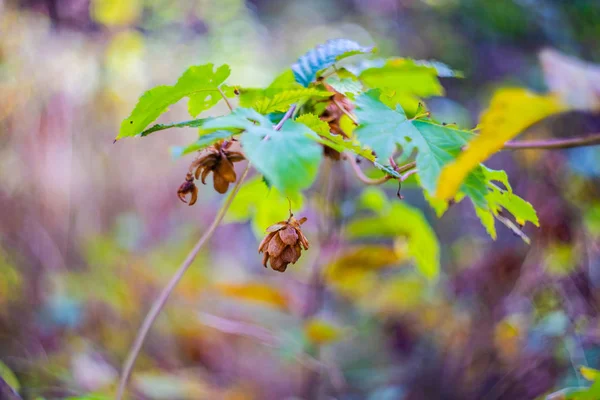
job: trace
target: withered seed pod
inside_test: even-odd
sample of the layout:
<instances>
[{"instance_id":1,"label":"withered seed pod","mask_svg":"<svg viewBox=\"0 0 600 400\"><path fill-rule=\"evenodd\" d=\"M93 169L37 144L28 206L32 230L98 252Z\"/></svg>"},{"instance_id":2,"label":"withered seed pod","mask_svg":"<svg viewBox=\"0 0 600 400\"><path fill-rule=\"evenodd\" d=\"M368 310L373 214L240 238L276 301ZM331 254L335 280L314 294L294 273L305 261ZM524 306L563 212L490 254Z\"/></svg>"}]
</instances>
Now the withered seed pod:
<instances>
[{"instance_id":1,"label":"withered seed pod","mask_svg":"<svg viewBox=\"0 0 600 400\"><path fill-rule=\"evenodd\" d=\"M323 84L327 90L333 93L333 94L329 100L325 110L320 116L320 119L328 123L331 134L340 135L345 138L348 138L347 134L340 128L340 120L345 113L351 113L355 108L353 103L344 95L338 92L332 87L324 82ZM325 155L333 159L338 160L340 159L340 153L328 147L325 147Z\"/></svg>"},{"instance_id":2,"label":"withered seed pod","mask_svg":"<svg viewBox=\"0 0 600 400\"><path fill-rule=\"evenodd\" d=\"M221 141L201 151L191 164L185 180L178 189L177 194L181 201L186 202L186 195L191 194L189 205L193 205L197 201L198 190L194 182L194 178L200 179L204 185L206 178L210 172L213 172L213 182L215 190L220 193L226 193L230 183L236 182L237 177L232 163L241 161L245 159L244 155L240 152L230 150L234 140L229 141Z\"/></svg>"},{"instance_id":3,"label":"withered seed pod","mask_svg":"<svg viewBox=\"0 0 600 400\"><path fill-rule=\"evenodd\" d=\"M236 174L232 163L241 161L245 159L244 155L240 152L229 150L234 141L223 141L215 144L203 150L200 155L190 167L192 171L195 167L195 178L201 180L203 184L206 184L205 180L209 173L213 171L213 182L215 190L222 194L226 192L230 183L236 182Z\"/></svg>"},{"instance_id":4,"label":"withered seed pod","mask_svg":"<svg viewBox=\"0 0 600 400\"><path fill-rule=\"evenodd\" d=\"M272 269L281 272L285 271L289 263L294 264L300 258L302 249L307 250L309 247L309 243L301 230L301 225L307 220L306 217L296 220L292 214L288 220L279 222L267 228L267 235L260 243L258 249L259 253L264 253L263 260L263 264L266 268L269 261Z\"/></svg>"}]
</instances>

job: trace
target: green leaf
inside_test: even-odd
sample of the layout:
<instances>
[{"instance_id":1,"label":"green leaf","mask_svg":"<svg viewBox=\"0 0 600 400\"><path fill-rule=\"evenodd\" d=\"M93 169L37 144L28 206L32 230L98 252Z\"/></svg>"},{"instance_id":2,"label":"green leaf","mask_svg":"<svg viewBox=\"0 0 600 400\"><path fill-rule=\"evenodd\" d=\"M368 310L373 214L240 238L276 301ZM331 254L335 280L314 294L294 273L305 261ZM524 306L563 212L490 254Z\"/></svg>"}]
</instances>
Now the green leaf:
<instances>
[{"instance_id":1,"label":"green leaf","mask_svg":"<svg viewBox=\"0 0 600 400\"><path fill-rule=\"evenodd\" d=\"M271 185L278 189L281 193L287 196L292 196L301 190L309 187L315 179L322 156L322 148L311 136L317 136L314 132L304 125L288 120L284 124L279 132L259 125L250 125L241 137L241 142L245 155L258 171L262 173Z\"/></svg>"},{"instance_id":2,"label":"green leaf","mask_svg":"<svg viewBox=\"0 0 600 400\"><path fill-rule=\"evenodd\" d=\"M329 97L333 94L327 91L323 91L313 88L300 88L302 89L290 90L283 90L270 97L262 97L254 103L253 108L258 112L262 114L268 114L274 112L283 112L287 110L291 104L298 102L311 97Z\"/></svg>"},{"instance_id":3,"label":"green leaf","mask_svg":"<svg viewBox=\"0 0 600 400\"><path fill-rule=\"evenodd\" d=\"M429 279L434 279L439 275L440 263L440 246L435 233L420 210L409 206L404 202L393 202L386 207L381 205L381 198L386 195L382 194L377 196L377 205L370 208L379 210L376 216L364 217L351 221L346 228L347 234L352 238L371 238L396 236L405 237L407 241L408 254L412 257L419 272ZM372 202L373 192L380 190L372 188L367 193L368 198L362 202Z\"/></svg>"},{"instance_id":4,"label":"green leaf","mask_svg":"<svg viewBox=\"0 0 600 400\"><path fill-rule=\"evenodd\" d=\"M184 97L190 97L188 108L192 116L196 116L202 111L217 103L221 96L217 89L231 73L228 65L223 65L213 71L214 65L209 63L204 65L190 67L183 74L174 86L158 86L144 93L130 115L122 122L117 139L139 135L146 127L163 113L167 111L169 106L176 103Z\"/></svg>"},{"instance_id":5,"label":"green leaf","mask_svg":"<svg viewBox=\"0 0 600 400\"><path fill-rule=\"evenodd\" d=\"M317 72L331 66L337 61L356 54L370 53L373 49L372 47L364 47L353 41L346 39L336 39L328 41L323 44L318 46L299 58L297 62L291 67L296 81L305 87L307 87L315 80Z\"/></svg>"},{"instance_id":6,"label":"green leaf","mask_svg":"<svg viewBox=\"0 0 600 400\"><path fill-rule=\"evenodd\" d=\"M227 115L207 120L203 125L202 128L203 132L208 132L218 130L229 130L235 132L240 132L246 130L260 128L268 130L271 130L273 126L270 120L253 109L243 108L236 108L234 111Z\"/></svg>"},{"instance_id":7,"label":"green leaf","mask_svg":"<svg viewBox=\"0 0 600 400\"><path fill-rule=\"evenodd\" d=\"M141 132L140 136L145 137L152 133L157 131L164 130L172 128L178 128L189 127L196 128L202 126L203 123L209 119L197 119L175 123L165 124L156 124L145 130Z\"/></svg>"},{"instance_id":8,"label":"green leaf","mask_svg":"<svg viewBox=\"0 0 600 400\"><path fill-rule=\"evenodd\" d=\"M370 91L357 98L356 102L357 108L355 112L360 122L359 127L355 130L355 134L360 143L369 146L375 151L378 160L387 160L393 153L397 145L401 146L404 154L408 155L417 150L416 160L421 186L430 194L435 192L437 182L443 166L453 161L472 135L472 133L437 124L424 120L408 120L405 114L400 106L396 106L396 110L392 110L378 99L379 91ZM484 176L481 169L476 169L466 178L461 190L472 199L475 204L483 207L486 203L484 198L487 192Z\"/></svg>"},{"instance_id":9,"label":"green leaf","mask_svg":"<svg viewBox=\"0 0 600 400\"><path fill-rule=\"evenodd\" d=\"M304 87L296 82L293 73L291 69L287 69L273 80L265 89L257 88L244 88L240 89L240 94L239 98L241 107L251 108L258 102L266 98L271 98L281 92L293 90L303 89Z\"/></svg>"},{"instance_id":10,"label":"green leaf","mask_svg":"<svg viewBox=\"0 0 600 400\"><path fill-rule=\"evenodd\" d=\"M183 148L176 152L172 151L173 155L180 156L188 154L197 151L201 150L221 140L227 139L232 137L232 132L224 130L219 130L213 132L202 134L199 137L195 142Z\"/></svg>"},{"instance_id":11,"label":"green leaf","mask_svg":"<svg viewBox=\"0 0 600 400\"><path fill-rule=\"evenodd\" d=\"M259 175L244 184L234 199L225 218L226 222L244 222L250 220L254 233L257 238L262 238L267 227L278 221L286 220L289 216L289 206L288 197L283 196L277 189L268 187ZM289 197L293 213L297 215L303 210L304 198L300 193L295 196Z\"/></svg>"},{"instance_id":12,"label":"green leaf","mask_svg":"<svg viewBox=\"0 0 600 400\"><path fill-rule=\"evenodd\" d=\"M436 68L414 60L401 58L388 60L382 67L367 68L358 75L363 83L370 88L389 89L398 92L420 97L426 97L442 95L445 94L443 88L438 79L438 72Z\"/></svg>"},{"instance_id":13,"label":"green leaf","mask_svg":"<svg viewBox=\"0 0 600 400\"><path fill-rule=\"evenodd\" d=\"M378 99L379 91L370 91L356 98L356 108L355 113L360 123L353 133L361 144L368 146L375 152L378 160L386 162L393 153L398 143L407 143L412 136L418 135L418 133L401 108L393 110L384 104Z\"/></svg>"},{"instance_id":14,"label":"green leaf","mask_svg":"<svg viewBox=\"0 0 600 400\"><path fill-rule=\"evenodd\" d=\"M536 226L539 226L539 221L535 210L531 204L515 194L508 191L505 191L491 184L491 189L486 197L488 203L491 210L495 212L504 209L509 212L514 216L517 223L522 226L526 224L526 222L530 222Z\"/></svg>"},{"instance_id":15,"label":"green leaf","mask_svg":"<svg viewBox=\"0 0 600 400\"><path fill-rule=\"evenodd\" d=\"M313 114L308 113L297 117L295 121L303 124L318 134L318 136L314 135L308 136L312 139L339 152L349 151L355 154L363 157L371 161L376 160L371 150L361 147L357 141L343 138L341 135L335 135L331 133L327 122L323 121L317 116Z\"/></svg>"},{"instance_id":16,"label":"green leaf","mask_svg":"<svg viewBox=\"0 0 600 400\"><path fill-rule=\"evenodd\" d=\"M338 92L352 99L357 95L363 92L362 85L357 79L353 78L341 78L338 76L334 75L327 78L325 82Z\"/></svg>"}]
</instances>

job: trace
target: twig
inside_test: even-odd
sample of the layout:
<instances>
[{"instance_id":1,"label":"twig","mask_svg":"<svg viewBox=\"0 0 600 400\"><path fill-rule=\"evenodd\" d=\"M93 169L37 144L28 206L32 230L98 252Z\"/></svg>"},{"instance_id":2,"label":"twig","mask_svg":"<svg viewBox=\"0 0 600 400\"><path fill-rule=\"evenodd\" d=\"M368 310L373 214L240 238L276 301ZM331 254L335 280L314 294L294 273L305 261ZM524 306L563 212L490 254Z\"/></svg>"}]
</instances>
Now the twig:
<instances>
[{"instance_id":1,"label":"twig","mask_svg":"<svg viewBox=\"0 0 600 400\"><path fill-rule=\"evenodd\" d=\"M139 330L125 362L118 389L116 400L121 400L125 392L129 378L133 369L136 360L140 352L144 342L154 322L164 307L170 295L185 273L189 268L195 259L198 253L205 243L212 235L224 217L228 209L240 188L250 169L250 162L246 168L230 194L208 229L198 241L174 275L155 301L145 318ZM274 130L280 130L284 123L292 114L295 109L295 104L286 113L282 119L274 128Z\"/></svg>"},{"instance_id":2,"label":"twig","mask_svg":"<svg viewBox=\"0 0 600 400\"><path fill-rule=\"evenodd\" d=\"M534 149L549 150L564 149L580 147L600 145L600 133L594 133L596 134L587 135L583 137L579 137L563 139L533 140L515 141L509 141L503 146L503 150L515 150Z\"/></svg>"},{"instance_id":3,"label":"twig","mask_svg":"<svg viewBox=\"0 0 600 400\"><path fill-rule=\"evenodd\" d=\"M233 111L233 108L229 100L223 91L219 86L218 88L217 88L219 92L223 98L226 104L230 111Z\"/></svg>"},{"instance_id":4,"label":"twig","mask_svg":"<svg viewBox=\"0 0 600 400\"><path fill-rule=\"evenodd\" d=\"M394 179L394 177L390 175L386 175L380 178L370 178L365 175L356 161L355 157L349 154L346 154L346 158L349 162L357 178L362 182L369 185L379 185L384 183L391 179ZM416 167L416 162L411 162L396 168L396 172L401 173L408 171ZM411 175L405 176L407 177Z\"/></svg>"},{"instance_id":5,"label":"twig","mask_svg":"<svg viewBox=\"0 0 600 400\"><path fill-rule=\"evenodd\" d=\"M145 318L140 328L126 360L124 364L123 370L116 399L120 400L124 393L131 373L138 355L149 332L154 322L164 307L170 295L185 273L192 264L200 250L206 242L212 235L224 217L235 196L239 190L250 169L250 164L248 164L241 177L221 208L210 226L198 241L174 275L155 301Z\"/></svg>"},{"instance_id":6,"label":"twig","mask_svg":"<svg viewBox=\"0 0 600 400\"><path fill-rule=\"evenodd\" d=\"M332 99L332 101L342 112L344 114L350 118L355 125L357 125L359 124L357 118L342 106L336 99Z\"/></svg>"}]
</instances>

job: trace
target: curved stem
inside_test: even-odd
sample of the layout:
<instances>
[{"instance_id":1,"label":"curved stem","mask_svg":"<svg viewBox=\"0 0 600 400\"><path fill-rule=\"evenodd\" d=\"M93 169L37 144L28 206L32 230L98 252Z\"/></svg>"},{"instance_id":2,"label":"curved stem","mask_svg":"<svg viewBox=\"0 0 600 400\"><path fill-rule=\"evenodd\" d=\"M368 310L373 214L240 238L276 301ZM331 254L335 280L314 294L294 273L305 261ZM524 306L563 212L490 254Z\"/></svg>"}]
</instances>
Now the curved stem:
<instances>
[{"instance_id":1,"label":"curved stem","mask_svg":"<svg viewBox=\"0 0 600 400\"><path fill-rule=\"evenodd\" d=\"M233 108L229 100L221 88L219 86L218 90L221 95L223 98L226 104L230 111L233 111Z\"/></svg>"},{"instance_id":2,"label":"curved stem","mask_svg":"<svg viewBox=\"0 0 600 400\"><path fill-rule=\"evenodd\" d=\"M198 253L205 243L212 235L222 220L246 177L250 169L251 164L249 162L245 170L208 229L198 241L174 275L155 301L145 318L139 330L125 362L118 389L116 400L121 400L125 392L129 378L133 369L136 360L140 352L144 342L154 322L164 307L170 295L187 270L191 265L195 259ZM297 106L293 104L278 124L272 129L280 130L286 120L291 117Z\"/></svg>"},{"instance_id":3,"label":"curved stem","mask_svg":"<svg viewBox=\"0 0 600 400\"><path fill-rule=\"evenodd\" d=\"M534 149L547 150L564 149L589 146L600 145L600 133L594 133L596 134L587 135L583 137L579 137L562 139L533 140L513 141L509 141L503 146L503 150L515 150Z\"/></svg>"},{"instance_id":4,"label":"curved stem","mask_svg":"<svg viewBox=\"0 0 600 400\"><path fill-rule=\"evenodd\" d=\"M140 352L144 342L153 324L164 307L170 295L185 273L192 264L200 250L206 242L213 234L224 217L234 198L240 188L250 169L250 164L249 162L241 177L221 208L210 226L198 241L174 275L155 301L145 318L126 359L120 381L116 399L120 400L125 392L127 384L136 360Z\"/></svg>"},{"instance_id":5,"label":"curved stem","mask_svg":"<svg viewBox=\"0 0 600 400\"><path fill-rule=\"evenodd\" d=\"M353 171L358 179L362 182L369 185L379 185L384 183L391 179L394 179L394 177L390 175L386 175L380 178L371 178L367 177L361 169L356 160L352 155L346 154L346 158L349 161ZM397 168L396 170L398 173L402 173L408 171L412 169L416 166L416 162L411 162Z\"/></svg>"}]
</instances>

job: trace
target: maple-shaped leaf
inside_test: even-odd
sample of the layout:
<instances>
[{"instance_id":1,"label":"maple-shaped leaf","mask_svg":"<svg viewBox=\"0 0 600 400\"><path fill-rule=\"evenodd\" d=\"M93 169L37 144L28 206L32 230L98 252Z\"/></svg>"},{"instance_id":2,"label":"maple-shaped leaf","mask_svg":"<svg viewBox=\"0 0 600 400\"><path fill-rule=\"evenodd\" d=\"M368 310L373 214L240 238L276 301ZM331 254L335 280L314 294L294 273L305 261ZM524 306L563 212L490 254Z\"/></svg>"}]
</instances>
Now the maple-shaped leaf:
<instances>
[{"instance_id":1,"label":"maple-shaped leaf","mask_svg":"<svg viewBox=\"0 0 600 400\"><path fill-rule=\"evenodd\" d=\"M556 96L550 95L537 95L526 90L517 88L518 89L502 89L493 96L489 108L482 114L480 126L480 134L471 140L465 150L459 155L457 159L445 167L439 179L439 184L435 196L441 199L450 199L457 193L467 175L482 162L501 149L506 142L519 134L533 124L549 116L560 112L566 109Z\"/></svg>"},{"instance_id":2,"label":"maple-shaped leaf","mask_svg":"<svg viewBox=\"0 0 600 400\"><path fill-rule=\"evenodd\" d=\"M375 151L378 161L385 163L399 145L402 149L403 154L407 156L416 151L416 161L421 185L430 194L435 193L437 182L442 169L445 165L453 161L470 138L472 133L447 126L439 125L427 120L409 120L400 106L396 106L395 110L390 108L379 100L379 91L370 91L357 98L356 102L357 108L355 112L359 120L359 125L355 132L356 137L361 144L366 145ZM487 192L481 171L473 170L460 189L466 194L477 204L485 205L484 197Z\"/></svg>"},{"instance_id":3,"label":"maple-shaped leaf","mask_svg":"<svg viewBox=\"0 0 600 400\"><path fill-rule=\"evenodd\" d=\"M204 65L194 66L187 69L173 86L158 86L145 92L140 99L132 112L121 124L119 133L116 139L138 135L151 123L157 119L160 115L167 111L169 106L176 103L185 97L190 97L188 108L193 117L216 104L222 97L219 92L219 88L230 74L230 69L228 65L223 65L213 71L214 65L210 63Z\"/></svg>"},{"instance_id":4,"label":"maple-shaped leaf","mask_svg":"<svg viewBox=\"0 0 600 400\"><path fill-rule=\"evenodd\" d=\"M335 62L352 55L359 54L368 53L372 51L374 47L365 47L360 45L356 42L346 39L333 39L322 44L309 51L304 55L300 57L296 63L291 67L297 82L306 87L310 85L315 79L318 72L333 65Z\"/></svg>"}]
</instances>

